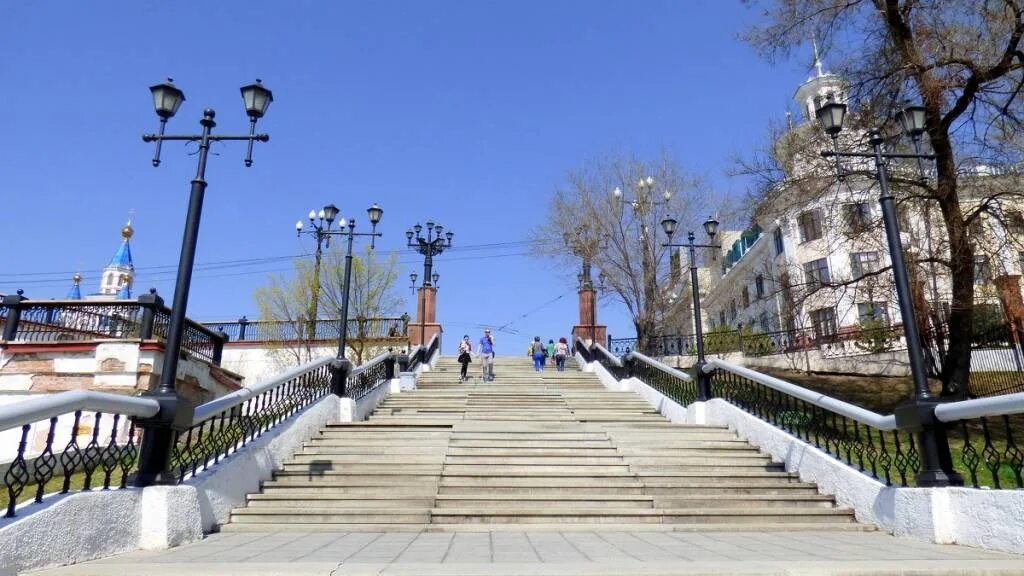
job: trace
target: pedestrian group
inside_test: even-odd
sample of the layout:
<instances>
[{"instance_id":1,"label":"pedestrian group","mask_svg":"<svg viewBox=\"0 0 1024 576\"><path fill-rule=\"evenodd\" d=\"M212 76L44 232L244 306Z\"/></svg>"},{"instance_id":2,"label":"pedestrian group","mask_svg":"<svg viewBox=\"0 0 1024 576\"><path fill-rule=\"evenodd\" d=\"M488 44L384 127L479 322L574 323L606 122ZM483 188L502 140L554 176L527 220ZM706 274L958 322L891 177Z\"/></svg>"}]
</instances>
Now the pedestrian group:
<instances>
[{"instance_id":1,"label":"pedestrian group","mask_svg":"<svg viewBox=\"0 0 1024 576\"><path fill-rule=\"evenodd\" d=\"M486 381L494 381L493 363L495 354L495 341L490 329L485 329L483 337L479 341L475 351L469 335L464 335L458 346L458 355L457 359L461 366L460 375L460 382L468 381L468 367L474 357L481 359L482 379ZM561 337L557 342L550 338L545 346L540 337L536 335L528 348L527 354L533 358L535 371L542 372L552 357L558 371L564 371L566 358L569 354L569 348L565 337Z\"/></svg>"}]
</instances>

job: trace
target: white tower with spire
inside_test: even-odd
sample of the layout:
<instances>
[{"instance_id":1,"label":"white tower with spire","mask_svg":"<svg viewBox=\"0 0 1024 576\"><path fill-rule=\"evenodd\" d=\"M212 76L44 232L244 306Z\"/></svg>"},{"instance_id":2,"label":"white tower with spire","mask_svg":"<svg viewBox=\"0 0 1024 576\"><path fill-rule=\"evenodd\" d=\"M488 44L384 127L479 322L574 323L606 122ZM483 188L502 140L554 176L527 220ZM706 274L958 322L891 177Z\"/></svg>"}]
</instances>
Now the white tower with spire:
<instances>
[{"instance_id":1,"label":"white tower with spire","mask_svg":"<svg viewBox=\"0 0 1024 576\"><path fill-rule=\"evenodd\" d=\"M816 41L812 39L814 58L815 75L810 78L798 88L794 97L803 111L805 121L816 121L816 110L831 97L838 102L845 102L846 98L845 89L846 83L840 76L824 71Z\"/></svg>"},{"instance_id":2,"label":"white tower with spire","mask_svg":"<svg viewBox=\"0 0 1024 576\"><path fill-rule=\"evenodd\" d=\"M130 219L121 230L123 241L109 263L104 269L100 281L100 296L126 298L131 298L131 289L135 277L135 273L130 246L130 240L134 233Z\"/></svg>"}]
</instances>

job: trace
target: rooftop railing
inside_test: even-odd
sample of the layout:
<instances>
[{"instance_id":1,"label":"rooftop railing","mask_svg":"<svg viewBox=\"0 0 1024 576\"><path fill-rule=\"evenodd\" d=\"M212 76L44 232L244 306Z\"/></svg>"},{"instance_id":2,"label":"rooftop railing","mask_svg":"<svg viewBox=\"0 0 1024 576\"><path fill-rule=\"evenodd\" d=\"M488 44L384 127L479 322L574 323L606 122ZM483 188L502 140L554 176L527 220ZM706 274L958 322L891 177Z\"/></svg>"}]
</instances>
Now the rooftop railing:
<instances>
[{"instance_id":1,"label":"rooftop railing","mask_svg":"<svg viewBox=\"0 0 1024 576\"><path fill-rule=\"evenodd\" d=\"M4 296L0 310L0 321L3 325L2 340L8 343L34 343L79 342L109 339L153 340L165 341L170 320L170 310L155 293L144 295L136 300L60 300L38 301L26 299L20 294ZM219 365L225 339L223 335L191 320L186 320L183 347L186 352L209 363Z\"/></svg>"},{"instance_id":2,"label":"rooftop railing","mask_svg":"<svg viewBox=\"0 0 1024 576\"><path fill-rule=\"evenodd\" d=\"M339 334L339 319L321 319L313 323L307 321L249 320L243 316L238 321L208 322L201 323L207 328L225 333L231 342L323 341L337 341ZM347 322L347 337L351 339L361 338L366 339L407 338L409 317L379 317L377 318L349 318Z\"/></svg>"}]
</instances>

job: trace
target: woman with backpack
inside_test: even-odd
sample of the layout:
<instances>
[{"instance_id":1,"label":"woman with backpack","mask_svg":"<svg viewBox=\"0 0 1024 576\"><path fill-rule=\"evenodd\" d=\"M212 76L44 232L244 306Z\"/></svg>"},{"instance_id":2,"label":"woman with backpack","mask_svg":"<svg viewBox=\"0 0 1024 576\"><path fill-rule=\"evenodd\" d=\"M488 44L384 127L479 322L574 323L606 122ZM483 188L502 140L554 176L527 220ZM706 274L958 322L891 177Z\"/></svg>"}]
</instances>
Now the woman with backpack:
<instances>
[{"instance_id":1,"label":"woman with backpack","mask_svg":"<svg viewBox=\"0 0 1024 576\"><path fill-rule=\"evenodd\" d=\"M534 362L535 371L539 372L543 371L546 356L545 355L545 347L539 336L535 336L532 346L532 355Z\"/></svg>"},{"instance_id":2,"label":"woman with backpack","mask_svg":"<svg viewBox=\"0 0 1024 576\"><path fill-rule=\"evenodd\" d=\"M558 371L564 371L566 359L568 355L568 345L565 337L561 337L554 348L554 357Z\"/></svg>"}]
</instances>

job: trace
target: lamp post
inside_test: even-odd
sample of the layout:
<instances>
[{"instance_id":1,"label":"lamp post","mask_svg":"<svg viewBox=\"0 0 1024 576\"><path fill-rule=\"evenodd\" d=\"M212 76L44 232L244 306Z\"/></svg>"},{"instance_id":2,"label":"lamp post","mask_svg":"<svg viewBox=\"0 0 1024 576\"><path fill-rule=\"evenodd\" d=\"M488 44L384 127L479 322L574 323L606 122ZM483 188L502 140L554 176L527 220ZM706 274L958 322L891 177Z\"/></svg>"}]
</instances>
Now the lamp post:
<instances>
[{"instance_id":1,"label":"lamp post","mask_svg":"<svg viewBox=\"0 0 1024 576\"><path fill-rule=\"evenodd\" d=\"M426 221L426 227L427 231L426 236L422 235L423 227L418 223L406 232L407 242L407 247L412 248L424 256L424 263L423 282L420 288L420 305L419 322L421 327L420 340L420 345L425 345L425 327L427 311L426 296L427 289L435 288L431 281L437 282L432 273L433 257L439 255L452 246L453 232L444 232L444 227L431 221Z\"/></svg>"},{"instance_id":2,"label":"lamp post","mask_svg":"<svg viewBox=\"0 0 1024 576\"><path fill-rule=\"evenodd\" d=\"M605 245L593 239L590 227L583 225L578 225L573 233L563 232L563 239L565 247L582 260L581 271L577 276L579 293L589 292L588 315L586 324L589 328L591 344L596 342L596 291L592 279L592 261L594 253ZM599 290L604 290L605 276L601 272Z\"/></svg>"},{"instance_id":3,"label":"lamp post","mask_svg":"<svg viewBox=\"0 0 1024 576\"><path fill-rule=\"evenodd\" d=\"M314 274L312 285L312 294L309 313L309 339L313 340L316 336L318 320L318 303L321 285L320 280L320 273L322 257L322 248L330 248L331 228L339 212L338 208L333 204L327 204L318 212L311 210L308 215L311 230L304 230L304 223L300 219L295 225L298 238L305 234L312 236L315 240L316 244Z\"/></svg>"},{"instance_id":4,"label":"lamp post","mask_svg":"<svg viewBox=\"0 0 1024 576\"><path fill-rule=\"evenodd\" d=\"M653 312L650 308L650 303L655 302L657 287L655 272L654 256L646 241L648 231L644 218L649 215L652 209L660 205L668 205L672 197L671 191L665 190L661 195L662 200L657 200L654 195L655 181L651 176L639 179L636 185L636 195L634 199L629 199L625 197L622 190L616 186L612 193L614 198L622 204L630 206L641 219L640 234L641 261L643 284L644 313L645 317L650 314L653 322ZM644 352L649 353L650 349L649 339L654 334L647 334L644 344Z\"/></svg>"},{"instance_id":5,"label":"lamp post","mask_svg":"<svg viewBox=\"0 0 1024 576\"><path fill-rule=\"evenodd\" d=\"M354 219L340 218L338 229L332 229L330 224L337 218L338 210L332 204L325 207L322 213L324 221L330 220L326 227L321 226L319 231L313 231L318 235L329 237L335 235L345 237L347 241L339 323L338 349L336 357L331 363L329 367L331 375L331 388L333 393L340 397L345 395L347 377L351 369L351 363L345 358L345 350L347 343L347 326L351 275L353 242L356 236L367 236L371 238L371 249L375 247L375 238L383 235L375 230L383 215L383 211L376 203L367 209L368 218L371 224L371 232L355 232L356 223ZM301 234L301 220L296 227Z\"/></svg>"},{"instance_id":6,"label":"lamp post","mask_svg":"<svg viewBox=\"0 0 1024 576\"><path fill-rule=\"evenodd\" d=\"M884 140L879 130L873 130L868 133L871 152L840 151L838 142L847 110L846 104L838 102L830 94L828 100L815 112L822 130L832 139L832 150L821 151L821 156L835 158L837 176L842 180L845 176L839 162L839 158L864 158L874 161L875 176L880 188L879 202L881 206L883 224L888 245L913 382L913 396L894 410L898 427L916 432L921 455L921 469L917 476L917 486L936 486L963 485L963 478L953 470L947 435L942 423L935 418L934 411L940 400L934 397L928 389L924 360L925 355L914 308L903 250L894 196L890 190L886 161L893 159L915 159L921 169L923 160L935 159L933 155L920 153L918 142L926 128L924 107L908 106L899 113L899 120L903 131L914 143L915 152L911 154L883 152L881 146Z\"/></svg>"},{"instance_id":7,"label":"lamp post","mask_svg":"<svg viewBox=\"0 0 1024 576\"><path fill-rule=\"evenodd\" d=\"M176 373L183 338L187 305L196 249L204 195L207 185L205 173L210 143L218 141L243 141L249 143L244 165L251 166L253 143L269 141L269 135L255 133L256 122L264 116L273 99L271 91L263 86L260 80L241 88L241 94L246 112L250 120L250 130L248 135L213 135L215 113L213 109L205 109L200 123L202 130L200 134L166 135L165 130L167 121L175 115L185 98L169 77L166 82L150 87L156 113L160 120L158 134L143 134L143 142L156 142L152 165L159 166L162 141L181 141L198 142L197 170L192 181L175 287L172 309L165 347L163 364L157 391L148 394L161 404L159 415L138 422L139 426L146 429L141 441L139 468L134 480L135 485L141 487L159 483L173 483L174 479L167 469L170 461L174 431L190 427L194 406L180 398L176 392Z\"/></svg>"},{"instance_id":8,"label":"lamp post","mask_svg":"<svg viewBox=\"0 0 1024 576\"><path fill-rule=\"evenodd\" d=\"M710 383L710 375L703 370L706 362L704 347L698 273L696 262L696 248L721 248L717 244L695 244L695 234L691 231L687 233L687 244L672 244L672 237L677 227L678 221L668 216L660 222L663 230L670 241L661 245L665 247L687 247L689 252L689 266L694 318L694 326L697 354L697 361L694 367L697 380L698 401L705 401L711 398ZM708 218L703 225L706 234L713 242L718 230L719 222L713 218Z\"/></svg>"}]
</instances>

